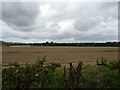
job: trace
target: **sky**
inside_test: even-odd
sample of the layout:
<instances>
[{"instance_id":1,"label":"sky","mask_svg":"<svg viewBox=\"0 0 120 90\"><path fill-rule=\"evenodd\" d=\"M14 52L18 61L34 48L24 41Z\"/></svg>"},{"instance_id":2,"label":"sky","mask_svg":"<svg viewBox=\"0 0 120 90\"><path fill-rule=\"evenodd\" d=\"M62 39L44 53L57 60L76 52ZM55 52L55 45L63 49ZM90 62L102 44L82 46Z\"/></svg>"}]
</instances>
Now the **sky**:
<instances>
[{"instance_id":1,"label":"sky","mask_svg":"<svg viewBox=\"0 0 120 90\"><path fill-rule=\"evenodd\" d=\"M55 2L3 2L0 4L0 8L2 7L1 11L2 13L0 16L0 28L1 26L2 30L0 33L2 36L1 40L5 41L18 42L45 42L47 41L52 42L50 41L57 42L101 42L114 41L118 41L118 3L116 2L61 2L63 3Z\"/></svg>"}]
</instances>

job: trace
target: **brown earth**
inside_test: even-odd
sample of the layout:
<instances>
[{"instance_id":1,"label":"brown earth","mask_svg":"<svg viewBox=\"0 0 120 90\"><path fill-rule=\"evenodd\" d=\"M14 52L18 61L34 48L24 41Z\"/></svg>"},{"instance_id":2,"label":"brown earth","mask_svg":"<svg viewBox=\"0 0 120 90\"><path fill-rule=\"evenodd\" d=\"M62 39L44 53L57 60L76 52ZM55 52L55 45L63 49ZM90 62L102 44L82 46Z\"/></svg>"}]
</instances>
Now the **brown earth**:
<instances>
[{"instance_id":1,"label":"brown earth","mask_svg":"<svg viewBox=\"0 0 120 90\"><path fill-rule=\"evenodd\" d=\"M88 64L95 64L97 59L100 58L106 58L112 60L118 60L118 48L116 47L3 47L2 50L2 61L3 65L7 65L9 62L14 61L19 61L20 64L30 63L34 63L37 59L39 56L40 58L46 56L47 63L48 62L58 62L62 64L63 66L69 63L70 62L77 63L79 61L83 61L83 63L87 65Z\"/></svg>"}]
</instances>

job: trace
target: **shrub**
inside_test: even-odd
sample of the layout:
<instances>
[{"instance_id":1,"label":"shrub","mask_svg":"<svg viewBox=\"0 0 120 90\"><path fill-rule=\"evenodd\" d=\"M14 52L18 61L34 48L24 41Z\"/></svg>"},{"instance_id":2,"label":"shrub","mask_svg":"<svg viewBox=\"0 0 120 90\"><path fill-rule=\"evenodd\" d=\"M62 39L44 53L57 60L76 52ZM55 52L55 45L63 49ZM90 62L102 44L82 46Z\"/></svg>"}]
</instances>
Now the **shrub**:
<instances>
[{"instance_id":1,"label":"shrub","mask_svg":"<svg viewBox=\"0 0 120 90\"><path fill-rule=\"evenodd\" d=\"M25 66L21 66L17 63L19 62L12 62L10 63L10 67L2 69L2 80L3 89L10 88L12 88L16 90L18 88L24 89L33 88L120 88L120 75L118 72L120 65L119 67L119 62L109 62L109 64L107 60L107 65L105 64L104 66L104 64L100 66L96 65L96 66L82 68L83 63L81 62L79 62L77 67L75 67L71 64L73 63L69 63L70 67L68 68L64 67L64 69L59 68L57 67L61 67L61 64L52 62L48 65L47 66L43 65L46 60L44 59L46 58L42 58L37 60L37 63L33 64L25 64ZM103 59L99 62L104 62L105 59ZM105 62L106 64L106 61Z\"/></svg>"},{"instance_id":2,"label":"shrub","mask_svg":"<svg viewBox=\"0 0 120 90\"><path fill-rule=\"evenodd\" d=\"M99 58L101 59L97 59L96 63L97 61L97 65L101 65L106 66L108 62L106 58Z\"/></svg>"},{"instance_id":3,"label":"shrub","mask_svg":"<svg viewBox=\"0 0 120 90\"><path fill-rule=\"evenodd\" d=\"M44 62L46 62L46 57L44 56L43 58L39 58L38 56L37 63L36 64L41 67L43 66Z\"/></svg>"},{"instance_id":4,"label":"shrub","mask_svg":"<svg viewBox=\"0 0 120 90\"><path fill-rule=\"evenodd\" d=\"M79 62L77 68L73 67L71 62L70 64L69 62L70 68L68 68L68 72L66 72L65 68L64 71L66 74L67 75L63 77L65 77L65 86L68 88L82 88L82 81L84 81L84 77L81 72L82 68L82 62Z\"/></svg>"},{"instance_id":5,"label":"shrub","mask_svg":"<svg viewBox=\"0 0 120 90\"><path fill-rule=\"evenodd\" d=\"M105 84L104 83L104 87L106 84L106 87L111 88L120 88L120 75L117 70L111 70L107 71L104 75L102 80L103 80Z\"/></svg>"},{"instance_id":6,"label":"shrub","mask_svg":"<svg viewBox=\"0 0 120 90\"><path fill-rule=\"evenodd\" d=\"M94 66L92 67L88 67L83 69L82 72L83 73L85 78L85 82L83 82L83 86L86 88L119 88L120 86L120 77L117 70L110 70L108 67L104 66Z\"/></svg>"},{"instance_id":7,"label":"shrub","mask_svg":"<svg viewBox=\"0 0 120 90\"><path fill-rule=\"evenodd\" d=\"M111 69L115 69L119 70L119 74L120 72L120 62L118 61L111 61L110 63L109 61L108 67Z\"/></svg>"},{"instance_id":8,"label":"shrub","mask_svg":"<svg viewBox=\"0 0 120 90\"><path fill-rule=\"evenodd\" d=\"M19 62L14 61L12 62L10 62L9 65L14 67L18 67L21 66L17 63Z\"/></svg>"}]
</instances>

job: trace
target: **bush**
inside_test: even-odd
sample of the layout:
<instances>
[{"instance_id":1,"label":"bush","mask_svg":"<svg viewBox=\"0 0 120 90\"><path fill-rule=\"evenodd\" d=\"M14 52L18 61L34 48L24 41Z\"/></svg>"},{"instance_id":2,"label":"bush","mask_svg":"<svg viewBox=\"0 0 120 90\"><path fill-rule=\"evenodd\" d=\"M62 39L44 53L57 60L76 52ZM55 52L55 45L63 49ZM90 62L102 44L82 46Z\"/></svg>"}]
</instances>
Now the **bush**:
<instances>
[{"instance_id":1,"label":"bush","mask_svg":"<svg viewBox=\"0 0 120 90\"><path fill-rule=\"evenodd\" d=\"M82 82L85 80L84 77L81 72L82 68L82 62L79 62L77 68L73 67L71 62L69 65L70 65L70 68L68 68L68 72L67 73L65 69L64 68L64 72L66 72L66 75L64 76L65 78L65 84L66 88L82 88L83 86L82 87Z\"/></svg>"},{"instance_id":2,"label":"bush","mask_svg":"<svg viewBox=\"0 0 120 90\"><path fill-rule=\"evenodd\" d=\"M19 62L14 61L12 62L10 62L9 65L14 67L18 67L21 66L17 63Z\"/></svg>"},{"instance_id":3,"label":"bush","mask_svg":"<svg viewBox=\"0 0 120 90\"><path fill-rule=\"evenodd\" d=\"M109 61L108 67L111 69L118 69L120 72L120 62L118 61L111 61L110 63Z\"/></svg>"},{"instance_id":4,"label":"bush","mask_svg":"<svg viewBox=\"0 0 120 90\"><path fill-rule=\"evenodd\" d=\"M43 65L46 60L45 61L45 56L44 58L38 59L36 64L25 64L25 66L21 66L17 63L19 62L10 62L10 67L6 68L3 69L3 75L2 73L3 81L3 88L23 88L21 89L30 88L43 88L48 87L48 85L53 77L54 76L57 74L54 75L54 74L56 70L56 68L62 66L58 63L50 63L50 65L46 66Z\"/></svg>"},{"instance_id":5,"label":"bush","mask_svg":"<svg viewBox=\"0 0 120 90\"><path fill-rule=\"evenodd\" d=\"M108 67L104 66L95 66L91 67L88 67L83 69L82 72L83 73L85 78L85 82L83 84L84 87L89 88L120 88L120 76L117 70L110 70Z\"/></svg>"},{"instance_id":6,"label":"bush","mask_svg":"<svg viewBox=\"0 0 120 90\"><path fill-rule=\"evenodd\" d=\"M104 65L98 66L98 65L90 67L91 66L88 66L84 68L82 66L82 62L79 62L77 67L72 66L72 63L70 63L70 67L68 68L64 67L64 69L60 69L61 65L60 63L55 63L53 62L46 66L44 64L45 60L46 62L45 58L42 58L37 60L37 63L33 64L25 64L25 66L20 66L18 62L12 62L10 63L10 67L2 69L2 81L3 89L10 88L16 89L19 88L23 89L34 88L120 88L120 73L118 72L119 70L119 62L110 62L109 64L107 60L107 64L108 65ZM102 61L103 63L105 59L102 59ZM106 60L105 62L104 64L106 63Z\"/></svg>"},{"instance_id":7,"label":"bush","mask_svg":"<svg viewBox=\"0 0 120 90\"><path fill-rule=\"evenodd\" d=\"M51 62L50 65L47 66L47 67L50 71L54 71L57 67L61 67L61 64L59 63Z\"/></svg>"},{"instance_id":8,"label":"bush","mask_svg":"<svg viewBox=\"0 0 120 90\"><path fill-rule=\"evenodd\" d=\"M108 70L110 71L106 71L108 72L104 74L103 79L103 80L105 84L103 85L105 85L109 88L120 88L120 75L117 70Z\"/></svg>"},{"instance_id":9,"label":"bush","mask_svg":"<svg viewBox=\"0 0 120 90\"><path fill-rule=\"evenodd\" d=\"M96 63L97 61L97 65L101 65L106 66L108 62L106 58L99 58L101 59L97 59Z\"/></svg>"}]
</instances>

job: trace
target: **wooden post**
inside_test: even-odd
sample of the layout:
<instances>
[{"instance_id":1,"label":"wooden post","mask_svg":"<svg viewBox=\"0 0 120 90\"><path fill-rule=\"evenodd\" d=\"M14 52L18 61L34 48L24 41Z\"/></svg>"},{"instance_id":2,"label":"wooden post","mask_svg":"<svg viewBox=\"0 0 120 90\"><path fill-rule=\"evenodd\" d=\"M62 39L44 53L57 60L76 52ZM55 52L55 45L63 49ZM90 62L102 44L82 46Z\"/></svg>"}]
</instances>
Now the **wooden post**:
<instances>
[{"instance_id":1,"label":"wooden post","mask_svg":"<svg viewBox=\"0 0 120 90\"><path fill-rule=\"evenodd\" d=\"M66 67L64 65L64 77L66 80Z\"/></svg>"},{"instance_id":2,"label":"wooden post","mask_svg":"<svg viewBox=\"0 0 120 90\"><path fill-rule=\"evenodd\" d=\"M71 62L70 64L69 62L70 67L71 71L73 67Z\"/></svg>"}]
</instances>

